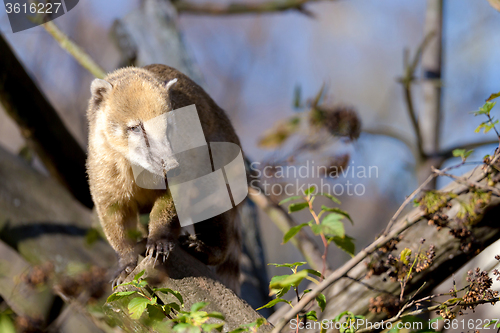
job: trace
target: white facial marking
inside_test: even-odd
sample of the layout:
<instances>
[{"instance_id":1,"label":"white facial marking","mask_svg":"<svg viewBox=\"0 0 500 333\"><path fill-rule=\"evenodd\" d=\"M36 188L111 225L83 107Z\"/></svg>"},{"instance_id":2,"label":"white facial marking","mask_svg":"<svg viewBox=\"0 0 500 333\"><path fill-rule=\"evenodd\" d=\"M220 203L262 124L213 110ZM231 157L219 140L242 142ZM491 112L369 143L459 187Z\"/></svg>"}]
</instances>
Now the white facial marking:
<instances>
[{"instance_id":1,"label":"white facial marking","mask_svg":"<svg viewBox=\"0 0 500 333\"><path fill-rule=\"evenodd\" d=\"M167 137L167 113L164 114L147 121L143 124L143 129L138 133L130 133L128 141L129 147L129 152L128 159L132 163L140 166L152 173L163 176L170 170L175 168L179 165L175 158L169 141Z\"/></svg>"}]
</instances>

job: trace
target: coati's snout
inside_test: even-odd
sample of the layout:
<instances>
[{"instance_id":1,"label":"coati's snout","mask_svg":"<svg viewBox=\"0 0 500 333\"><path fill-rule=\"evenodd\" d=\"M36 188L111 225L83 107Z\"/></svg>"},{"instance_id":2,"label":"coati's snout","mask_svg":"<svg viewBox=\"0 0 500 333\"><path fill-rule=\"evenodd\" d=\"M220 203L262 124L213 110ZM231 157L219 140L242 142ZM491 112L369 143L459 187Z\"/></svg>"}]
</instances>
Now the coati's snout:
<instances>
[{"instance_id":1,"label":"coati's snout","mask_svg":"<svg viewBox=\"0 0 500 333\"><path fill-rule=\"evenodd\" d=\"M178 168L179 164L169 141L167 132L168 128L167 113L165 113L146 121L137 123L133 122L128 124L129 131L128 138L128 144L129 152L127 156L130 162L140 166L152 173L164 177L171 170Z\"/></svg>"},{"instance_id":2,"label":"coati's snout","mask_svg":"<svg viewBox=\"0 0 500 333\"><path fill-rule=\"evenodd\" d=\"M95 79L91 86L92 97L91 103L95 109L100 109L95 115L98 126L98 131L102 131L102 136L112 148L126 158L130 163L141 167L153 174L165 177L169 171L178 168L179 164L172 149L168 135L169 126L167 114L171 109L169 91L178 80L174 79L165 82L154 80L133 80L112 84L106 80Z\"/></svg>"}]
</instances>

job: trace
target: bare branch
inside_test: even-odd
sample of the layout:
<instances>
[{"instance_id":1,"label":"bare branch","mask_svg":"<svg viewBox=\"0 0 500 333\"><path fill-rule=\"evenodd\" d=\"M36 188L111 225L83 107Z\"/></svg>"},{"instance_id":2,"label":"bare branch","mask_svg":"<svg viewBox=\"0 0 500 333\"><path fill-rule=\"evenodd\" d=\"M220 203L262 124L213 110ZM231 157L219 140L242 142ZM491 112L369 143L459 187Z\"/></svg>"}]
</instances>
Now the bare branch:
<instances>
[{"instance_id":1,"label":"bare branch","mask_svg":"<svg viewBox=\"0 0 500 333\"><path fill-rule=\"evenodd\" d=\"M257 2L239 3L235 2L227 4L207 3L198 3L180 0L181 1L173 1L172 3L179 13L185 13L197 15L225 15L244 14L267 13L272 13L290 10L296 10L305 14L311 17L311 13L307 11L303 6L307 3L326 1L324 0L280 0L264 2ZM327 0L332 2L337 0Z\"/></svg>"},{"instance_id":2,"label":"bare branch","mask_svg":"<svg viewBox=\"0 0 500 333\"><path fill-rule=\"evenodd\" d=\"M411 91L411 87L414 80L415 74L416 69L418 65L424 49L428 44L434 35L433 33L429 33L425 38L419 47L411 62L410 62L408 58L408 54L406 51L405 58L405 76L400 79L401 84L403 85L404 91L404 95L407 106L407 108L410 118L416 137L417 144L417 148L419 159L425 159L426 157L423 147L422 135L419 123L414 106L413 99Z\"/></svg>"},{"instance_id":3,"label":"bare branch","mask_svg":"<svg viewBox=\"0 0 500 333\"><path fill-rule=\"evenodd\" d=\"M446 171L439 170L433 167L432 168L432 172L436 174L441 176L445 176L453 179L457 182L468 187L480 189L489 192L491 192L497 196L500 196L500 190L494 187L488 186L478 182L470 180L464 177L461 177L450 174L445 172Z\"/></svg>"},{"instance_id":4,"label":"bare branch","mask_svg":"<svg viewBox=\"0 0 500 333\"><path fill-rule=\"evenodd\" d=\"M77 45L69 39L69 37L65 34L57 27L53 21L50 21L42 25L50 35L51 34L55 40L59 43L60 46L75 58L79 64L93 74L97 78L104 78L106 74L104 70L82 49Z\"/></svg>"}]
</instances>

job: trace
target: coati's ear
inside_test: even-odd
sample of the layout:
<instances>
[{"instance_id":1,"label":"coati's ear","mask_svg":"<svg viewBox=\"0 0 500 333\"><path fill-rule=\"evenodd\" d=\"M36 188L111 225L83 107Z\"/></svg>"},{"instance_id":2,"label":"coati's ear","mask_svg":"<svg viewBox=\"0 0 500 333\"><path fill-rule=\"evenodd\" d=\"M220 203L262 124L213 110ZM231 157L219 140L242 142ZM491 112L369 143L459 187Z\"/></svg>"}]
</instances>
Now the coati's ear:
<instances>
[{"instance_id":1,"label":"coati's ear","mask_svg":"<svg viewBox=\"0 0 500 333\"><path fill-rule=\"evenodd\" d=\"M176 78L173 79L167 82L165 82L165 87L168 92L177 82L179 80Z\"/></svg>"},{"instance_id":2,"label":"coati's ear","mask_svg":"<svg viewBox=\"0 0 500 333\"><path fill-rule=\"evenodd\" d=\"M108 82L102 79L96 79L92 82L91 87L91 92L93 100L96 105L100 104L109 93L112 90L113 86Z\"/></svg>"}]
</instances>

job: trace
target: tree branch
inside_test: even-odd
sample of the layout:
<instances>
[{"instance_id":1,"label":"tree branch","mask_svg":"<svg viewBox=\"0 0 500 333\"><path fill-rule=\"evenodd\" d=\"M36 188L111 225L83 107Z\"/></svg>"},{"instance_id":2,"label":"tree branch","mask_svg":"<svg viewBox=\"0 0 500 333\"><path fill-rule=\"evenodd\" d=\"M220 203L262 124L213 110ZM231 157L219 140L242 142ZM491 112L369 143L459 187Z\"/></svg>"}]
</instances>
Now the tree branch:
<instances>
[{"instance_id":1,"label":"tree branch","mask_svg":"<svg viewBox=\"0 0 500 333\"><path fill-rule=\"evenodd\" d=\"M177 0L179 1L172 1L172 3L179 13L184 13L198 15L223 15L244 14L267 13L272 13L290 10L296 10L310 16L310 13L305 10L304 5L308 3L324 1L326 0L280 0L264 2L249 3L241 3L235 2L227 4L205 3L196 3L189 1ZM335 0L327 0L330 2L337 1Z\"/></svg>"},{"instance_id":2,"label":"tree branch","mask_svg":"<svg viewBox=\"0 0 500 333\"><path fill-rule=\"evenodd\" d=\"M0 52L2 56L0 62L0 100L8 115L17 123L30 148L35 151L51 174L69 189L72 194L83 204L89 208L94 207L87 182L85 165L86 155L82 148L66 128L56 111L22 65L2 35L0 35Z\"/></svg>"},{"instance_id":3,"label":"tree branch","mask_svg":"<svg viewBox=\"0 0 500 333\"><path fill-rule=\"evenodd\" d=\"M424 35L432 35L436 37L431 40L422 56L423 81L422 85L423 95L423 104L421 129L424 140L423 145L426 153L432 154L438 151L440 142L441 112L441 78L442 56L442 35L443 13L443 0L427 0L427 5Z\"/></svg>"},{"instance_id":4,"label":"tree branch","mask_svg":"<svg viewBox=\"0 0 500 333\"><path fill-rule=\"evenodd\" d=\"M419 160L425 159L426 155L423 148L423 142L421 130L414 106L411 90L412 83L414 82L415 76L415 72L421 58L423 51L430 41L434 35L433 33L429 33L425 38L418 48L411 62L409 60L408 56L408 52L405 52L405 76L400 79L401 84L403 85L404 91L404 95L407 106L407 108L410 118L416 137L416 141Z\"/></svg>"},{"instance_id":5,"label":"tree branch","mask_svg":"<svg viewBox=\"0 0 500 333\"><path fill-rule=\"evenodd\" d=\"M438 175L443 176L445 176L454 179L456 182L469 187L483 190L487 192L492 192L495 196L500 196L500 190L494 187L489 186L479 183L480 182L470 180L464 177L460 177L444 172L446 171L439 170L433 167L431 168L432 172Z\"/></svg>"},{"instance_id":6,"label":"tree branch","mask_svg":"<svg viewBox=\"0 0 500 333\"><path fill-rule=\"evenodd\" d=\"M48 33L50 33L63 49L73 56L76 61L83 67L93 74L97 78L103 78L106 76L106 72L82 49L77 45L70 40L68 36L61 31L55 24L52 20L42 25Z\"/></svg>"}]
</instances>

